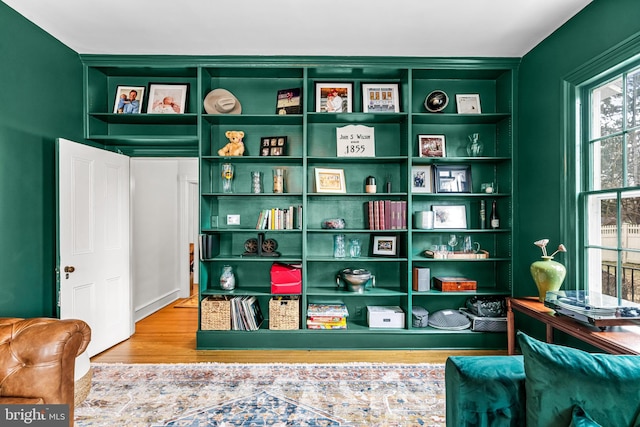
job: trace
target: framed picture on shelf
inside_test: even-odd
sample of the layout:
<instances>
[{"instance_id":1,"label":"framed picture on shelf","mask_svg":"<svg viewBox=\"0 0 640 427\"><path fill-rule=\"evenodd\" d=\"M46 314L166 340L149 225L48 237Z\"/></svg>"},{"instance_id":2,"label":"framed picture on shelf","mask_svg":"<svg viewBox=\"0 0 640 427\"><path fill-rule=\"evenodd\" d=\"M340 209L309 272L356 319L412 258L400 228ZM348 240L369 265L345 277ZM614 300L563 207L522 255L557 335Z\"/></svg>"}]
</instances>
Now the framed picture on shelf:
<instances>
[{"instance_id":1,"label":"framed picture on shelf","mask_svg":"<svg viewBox=\"0 0 640 427\"><path fill-rule=\"evenodd\" d=\"M268 137L262 137L260 145L260 156L284 156L287 142L287 136L270 136Z\"/></svg>"},{"instance_id":2,"label":"framed picture on shelf","mask_svg":"<svg viewBox=\"0 0 640 427\"><path fill-rule=\"evenodd\" d=\"M346 188L344 170L342 169L315 168L315 180L316 192L321 193L346 193Z\"/></svg>"},{"instance_id":3,"label":"framed picture on shelf","mask_svg":"<svg viewBox=\"0 0 640 427\"><path fill-rule=\"evenodd\" d=\"M362 86L363 108L363 112L375 113L400 112L400 105L398 84L394 83L381 83L373 84L363 83Z\"/></svg>"},{"instance_id":4,"label":"framed picture on shelf","mask_svg":"<svg viewBox=\"0 0 640 427\"><path fill-rule=\"evenodd\" d=\"M481 114L480 98L479 94L456 94L456 98L457 110L458 114Z\"/></svg>"},{"instance_id":5,"label":"framed picture on shelf","mask_svg":"<svg viewBox=\"0 0 640 427\"><path fill-rule=\"evenodd\" d=\"M333 113L352 112L353 98L353 83L315 83L316 112L326 112Z\"/></svg>"},{"instance_id":6,"label":"framed picture on shelf","mask_svg":"<svg viewBox=\"0 0 640 427\"><path fill-rule=\"evenodd\" d=\"M147 113L158 114L184 114L185 110L188 92L188 84L149 84L149 98L147 104Z\"/></svg>"},{"instance_id":7,"label":"framed picture on shelf","mask_svg":"<svg viewBox=\"0 0 640 427\"><path fill-rule=\"evenodd\" d=\"M118 86L116 92L114 104L113 113L120 114L138 114L142 112L142 103L144 98L145 86Z\"/></svg>"},{"instance_id":8,"label":"framed picture on shelf","mask_svg":"<svg viewBox=\"0 0 640 427\"><path fill-rule=\"evenodd\" d=\"M472 188L471 173L471 167L468 165L434 165L434 175L435 193L470 193Z\"/></svg>"},{"instance_id":9,"label":"framed picture on shelf","mask_svg":"<svg viewBox=\"0 0 640 427\"><path fill-rule=\"evenodd\" d=\"M445 157L445 135L418 135L418 145L419 157Z\"/></svg>"},{"instance_id":10,"label":"framed picture on shelf","mask_svg":"<svg viewBox=\"0 0 640 427\"><path fill-rule=\"evenodd\" d=\"M277 94L276 109L276 113L280 115L291 114L302 114L302 88L292 88L290 89L278 90Z\"/></svg>"},{"instance_id":11,"label":"framed picture on shelf","mask_svg":"<svg viewBox=\"0 0 640 427\"><path fill-rule=\"evenodd\" d=\"M397 236L372 236L371 254L374 256L387 256L394 257L398 256Z\"/></svg>"},{"instance_id":12,"label":"framed picture on shelf","mask_svg":"<svg viewBox=\"0 0 640 427\"><path fill-rule=\"evenodd\" d=\"M434 213L434 229L467 229L466 205L432 205L431 209Z\"/></svg>"},{"instance_id":13,"label":"framed picture on shelf","mask_svg":"<svg viewBox=\"0 0 640 427\"><path fill-rule=\"evenodd\" d=\"M432 170L431 166L413 166L411 176L411 189L413 193L432 193Z\"/></svg>"}]
</instances>

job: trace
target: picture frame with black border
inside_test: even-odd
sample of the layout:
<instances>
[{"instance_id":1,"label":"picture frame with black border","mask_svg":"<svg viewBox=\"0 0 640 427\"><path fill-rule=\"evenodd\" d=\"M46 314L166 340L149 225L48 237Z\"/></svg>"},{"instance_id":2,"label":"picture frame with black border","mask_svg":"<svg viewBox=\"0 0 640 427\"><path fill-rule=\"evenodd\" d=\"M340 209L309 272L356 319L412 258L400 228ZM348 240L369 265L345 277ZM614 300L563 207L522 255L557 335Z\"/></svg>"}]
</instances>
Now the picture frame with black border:
<instances>
[{"instance_id":1,"label":"picture frame with black border","mask_svg":"<svg viewBox=\"0 0 640 427\"><path fill-rule=\"evenodd\" d=\"M471 165L434 165L433 178L434 176L434 187L436 193L471 193L472 188Z\"/></svg>"},{"instance_id":2,"label":"picture frame with black border","mask_svg":"<svg viewBox=\"0 0 640 427\"><path fill-rule=\"evenodd\" d=\"M412 193L432 193L432 167L429 165L425 166L412 166L411 173L411 189Z\"/></svg>"},{"instance_id":3,"label":"picture frame with black border","mask_svg":"<svg viewBox=\"0 0 640 427\"><path fill-rule=\"evenodd\" d=\"M320 168L314 168L315 180L315 191L318 193L346 193L346 187L344 171L343 169Z\"/></svg>"},{"instance_id":4,"label":"picture frame with black border","mask_svg":"<svg viewBox=\"0 0 640 427\"><path fill-rule=\"evenodd\" d=\"M457 110L458 114L481 114L480 95L478 94L456 94L456 100Z\"/></svg>"},{"instance_id":5,"label":"picture frame with black border","mask_svg":"<svg viewBox=\"0 0 640 427\"><path fill-rule=\"evenodd\" d=\"M353 106L353 83L341 82L315 82L315 111L318 112L339 113L352 112Z\"/></svg>"},{"instance_id":6,"label":"picture frame with black border","mask_svg":"<svg viewBox=\"0 0 640 427\"><path fill-rule=\"evenodd\" d=\"M189 86L189 84L181 84L149 83L149 96L147 104L147 113L154 114L184 114L186 109Z\"/></svg>"},{"instance_id":7,"label":"picture frame with black border","mask_svg":"<svg viewBox=\"0 0 640 427\"><path fill-rule=\"evenodd\" d=\"M466 205L432 205L431 209L434 213L434 229L467 229L467 214Z\"/></svg>"},{"instance_id":8,"label":"picture frame with black border","mask_svg":"<svg viewBox=\"0 0 640 427\"><path fill-rule=\"evenodd\" d=\"M418 149L419 157L437 157L441 158L446 156L445 135L418 135Z\"/></svg>"},{"instance_id":9,"label":"picture frame with black border","mask_svg":"<svg viewBox=\"0 0 640 427\"><path fill-rule=\"evenodd\" d=\"M399 85L396 83L361 83L362 99L362 104L363 112L368 113L396 113L400 112L400 102Z\"/></svg>"},{"instance_id":10,"label":"picture frame with black border","mask_svg":"<svg viewBox=\"0 0 640 427\"><path fill-rule=\"evenodd\" d=\"M373 235L371 243L371 255L375 257L398 257L398 236L392 235Z\"/></svg>"},{"instance_id":11,"label":"picture frame with black border","mask_svg":"<svg viewBox=\"0 0 640 427\"><path fill-rule=\"evenodd\" d=\"M114 103L113 113L118 114L138 114L142 113L142 107L146 86L128 86L120 85L117 86ZM131 97L135 97L132 102Z\"/></svg>"},{"instance_id":12,"label":"picture frame with black border","mask_svg":"<svg viewBox=\"0 0 640 427\"><path fill-rule=\"evenodd\" d=\"M276 109L276 114L282 115L289 114L302 114L302 88L290 88L290 89L277 90Z\"/></svg>"},{"instance_id":13,"label":"picture frame with black border","mask_svg":"<svg viewBox=\"0 0 640 427\"><path fill-rule=\"evenodd\" d=\"M287 141L287 136L267 136L261 137L260 148L260 156L284 156L286 151Z\"/></svg>"}]
</instances>

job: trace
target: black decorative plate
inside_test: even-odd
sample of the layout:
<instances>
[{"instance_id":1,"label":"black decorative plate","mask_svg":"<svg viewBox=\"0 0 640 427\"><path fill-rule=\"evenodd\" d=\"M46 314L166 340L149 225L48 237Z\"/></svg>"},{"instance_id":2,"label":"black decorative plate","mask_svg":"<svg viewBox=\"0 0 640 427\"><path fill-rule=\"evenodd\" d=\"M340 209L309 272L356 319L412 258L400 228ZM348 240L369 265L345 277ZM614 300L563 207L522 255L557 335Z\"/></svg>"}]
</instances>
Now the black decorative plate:
<instances>
[{"instance_id":1,"label":"black decorative plate","mask_svg":"<svg viewBox=\"0 0 640 427\"><path fill-rule=\"evenodd\" d=\"M447 95L444 91L439 90L435 90L430 93L426 98L424 102L425 109L430 112L439 112L443 110L447 106L449 99Z\"/></svg>"}]
</instances>

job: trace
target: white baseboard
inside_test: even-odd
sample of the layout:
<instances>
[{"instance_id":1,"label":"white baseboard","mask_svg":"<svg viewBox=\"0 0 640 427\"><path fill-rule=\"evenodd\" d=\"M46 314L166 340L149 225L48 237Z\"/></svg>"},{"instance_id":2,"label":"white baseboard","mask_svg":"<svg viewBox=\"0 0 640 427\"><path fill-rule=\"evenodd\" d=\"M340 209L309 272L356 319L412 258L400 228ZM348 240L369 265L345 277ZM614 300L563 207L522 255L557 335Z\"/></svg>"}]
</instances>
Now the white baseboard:
<instances>
[{"instance_id":1,"label":"white baseboard","mask_svg":"<svg viewBox=\"0 0 640 427\"><path fill-rule=\"evenodd\" d=\"M180 289L175 289L170 292L151 301L143 305L134 308L134 321L137 322L165 307L179 298Z\"/></svg>"}]
</instances>

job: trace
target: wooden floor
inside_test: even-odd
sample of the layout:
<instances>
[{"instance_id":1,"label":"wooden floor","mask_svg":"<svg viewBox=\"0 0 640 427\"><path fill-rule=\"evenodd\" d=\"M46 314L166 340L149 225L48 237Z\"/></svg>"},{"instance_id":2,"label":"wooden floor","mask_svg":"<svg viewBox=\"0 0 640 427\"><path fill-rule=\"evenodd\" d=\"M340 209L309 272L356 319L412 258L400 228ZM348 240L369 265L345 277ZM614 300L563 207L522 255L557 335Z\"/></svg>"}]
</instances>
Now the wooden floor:
<instances>
[{"instance_id":1,"label":"wooden floor","mask_svg":"<svg viewBox=\"0 0 640 427\"><path fill-rule=\"evenodd\" d=\"M450 354L506 354L506 351L462 351L440 350L365 350L361 351L321 350L196 350L197 308L175 308L177 302L136 323L136 332L131 338L91 358L92 362L115 363L184 363L207 362L234 363L287 363L372 362L425 363L443 363Z\"/></svg>"}]
</instances>

